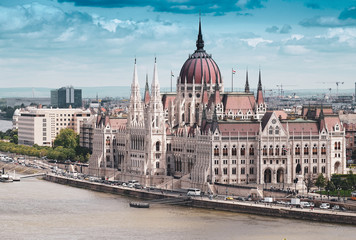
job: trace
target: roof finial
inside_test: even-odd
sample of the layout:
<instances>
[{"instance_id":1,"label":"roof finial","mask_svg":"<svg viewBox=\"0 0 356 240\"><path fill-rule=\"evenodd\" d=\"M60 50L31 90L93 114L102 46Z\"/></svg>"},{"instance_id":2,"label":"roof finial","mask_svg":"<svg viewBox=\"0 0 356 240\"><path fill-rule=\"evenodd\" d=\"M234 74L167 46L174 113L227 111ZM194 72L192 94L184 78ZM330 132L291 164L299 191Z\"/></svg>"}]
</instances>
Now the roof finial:
<instances>
[{"instance_id":1,"label":"roof finial","mask_svg":"<svg viewBox=\"0 0 356 240\"><path fill-rule=\"evenodd\" d=\"M248 93L250 92L248 78L248 67L246 70L246 79L245 88L245 92Z\"/></svg>"},{"instance_id":2,"label":"roof finial","mask_svg":"<svg viewBox=\"0 0 356 240\"><path fill-rule=\"evenodd\" d=\"M204 44L201 28L201 13L199 13L199 29L198 38L196 42L197 51L198 50L204 50L203 47L204 49Z\"/></svg>"},{"instance_id":3,"label":"roof finial","mask_svg":"<svg viewBox=\"0 0 356 240\"><path fill-rule=\"evenodd\" d=\"M258 90L261 90L262 91L261 75L261 67L259 67L259 79L258 86Z\"/></svg>"}]
</instances>

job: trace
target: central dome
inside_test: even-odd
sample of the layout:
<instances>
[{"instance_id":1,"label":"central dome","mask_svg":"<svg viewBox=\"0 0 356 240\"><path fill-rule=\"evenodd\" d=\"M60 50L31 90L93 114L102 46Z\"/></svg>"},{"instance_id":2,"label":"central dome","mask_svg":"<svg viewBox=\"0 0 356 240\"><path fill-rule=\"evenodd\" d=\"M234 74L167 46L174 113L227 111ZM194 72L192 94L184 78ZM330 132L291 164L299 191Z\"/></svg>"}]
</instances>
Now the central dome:
<instances>
[{"instance_id":1,"label":"central dome","mask_svg":"<svg viewBox=\"0 0 356 240\"><path fill-rule=\"evenodd\" d=\"M204 49L204 42L202 37L201 28L201 23L199 20L199 31L198 38L196 42L197 49L194 54L190 55L182 67L180 73L180 83L183 84L185 83L190 84L194 83L197 84L211 84L215 85L216 83L221 84L222 82L221 74L219 68L214 60L213 60L211 55L206 53Z\"/></svg>"}]
</instances>

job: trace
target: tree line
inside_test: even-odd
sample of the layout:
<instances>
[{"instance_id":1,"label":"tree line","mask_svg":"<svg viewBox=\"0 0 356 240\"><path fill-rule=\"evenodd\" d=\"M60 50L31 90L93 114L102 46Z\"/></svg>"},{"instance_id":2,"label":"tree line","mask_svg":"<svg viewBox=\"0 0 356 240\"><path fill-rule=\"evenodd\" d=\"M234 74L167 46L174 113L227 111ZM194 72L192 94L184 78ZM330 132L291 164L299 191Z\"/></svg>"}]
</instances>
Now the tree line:
<instances>
[{"instance_id":1,"label":"tree line","mask_svg":"<svg viewBox=\"0 0 356 240\"><path fill-rule=\"evenodd\" d=\"M49 159L54 159L59 161L72 160L72 161L87 162L90 157L90 150L87 148L79 146L79 136L74 130L70 129L62 129L54 141L53 147L39 146L36 143L32 146L20 145L16 142L8 138L9 142L5 141L0 141L0 151L6 152L10 152L25 155L39 157L46 157ZM17 137L17 130L9 130L13 132L12 135ZM0 134L1 139L7 139L1 137L1 131Z\"/></svg>"}]
</instances>

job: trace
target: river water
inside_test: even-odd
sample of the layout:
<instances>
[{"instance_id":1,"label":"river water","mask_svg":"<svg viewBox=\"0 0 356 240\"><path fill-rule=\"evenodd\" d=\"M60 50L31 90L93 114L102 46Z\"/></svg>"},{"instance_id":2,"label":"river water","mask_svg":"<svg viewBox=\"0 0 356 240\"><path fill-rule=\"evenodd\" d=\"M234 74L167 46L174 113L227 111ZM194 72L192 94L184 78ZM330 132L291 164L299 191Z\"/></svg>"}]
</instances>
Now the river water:
<instances>
[{"instance_id":1,"label":"river water","mask_svg":"<svg viewBox=\"0 0 356 240\"><path fill-rule=\"evenodd\" d=\"M258 240L275 239L280 240L284 238L288 240L297 239L321 239L325 240L346 239L355 239L356 228L352 226L337 225L314 222L265 217L259 216L185 207L161 205L154 205L147 209L137 209L129 207L129 203L132 199L120 196L86 190L44 181L37 179L22 179L21 182L7 183L0 183L0 239L133 239L137 240L144 239L249 239Z\"/></svg>"},{"instance_id":2,"label":"river water","mask_svg":"<svg viewBox=\"0 0 356 240\"><path fill-rule=\"evenodd\" d=\"M1 120L0 118L0 131L4 132L8 130L8 129L12 129L12 121L6 120Z\"/></svg>"}]
</instances>

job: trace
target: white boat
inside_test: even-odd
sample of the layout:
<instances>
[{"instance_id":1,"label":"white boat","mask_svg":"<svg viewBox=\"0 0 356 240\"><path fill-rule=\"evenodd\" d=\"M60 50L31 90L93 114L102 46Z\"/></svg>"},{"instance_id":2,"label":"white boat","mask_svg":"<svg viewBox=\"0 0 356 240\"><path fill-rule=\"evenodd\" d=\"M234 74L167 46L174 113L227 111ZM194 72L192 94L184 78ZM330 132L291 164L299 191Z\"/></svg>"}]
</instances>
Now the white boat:
<instances>
[{"instance_id":1,"label":"white boat","mask_svg":"<svg viewBox=\"0 0 356 240\"><path fill-rule=\"evenodd\" d=\"M0 175L0 182L4 182L8 183L9 182L13 182L13 178L11 177L7 174L4 174Z\"/></svg>"}]
</instances>

